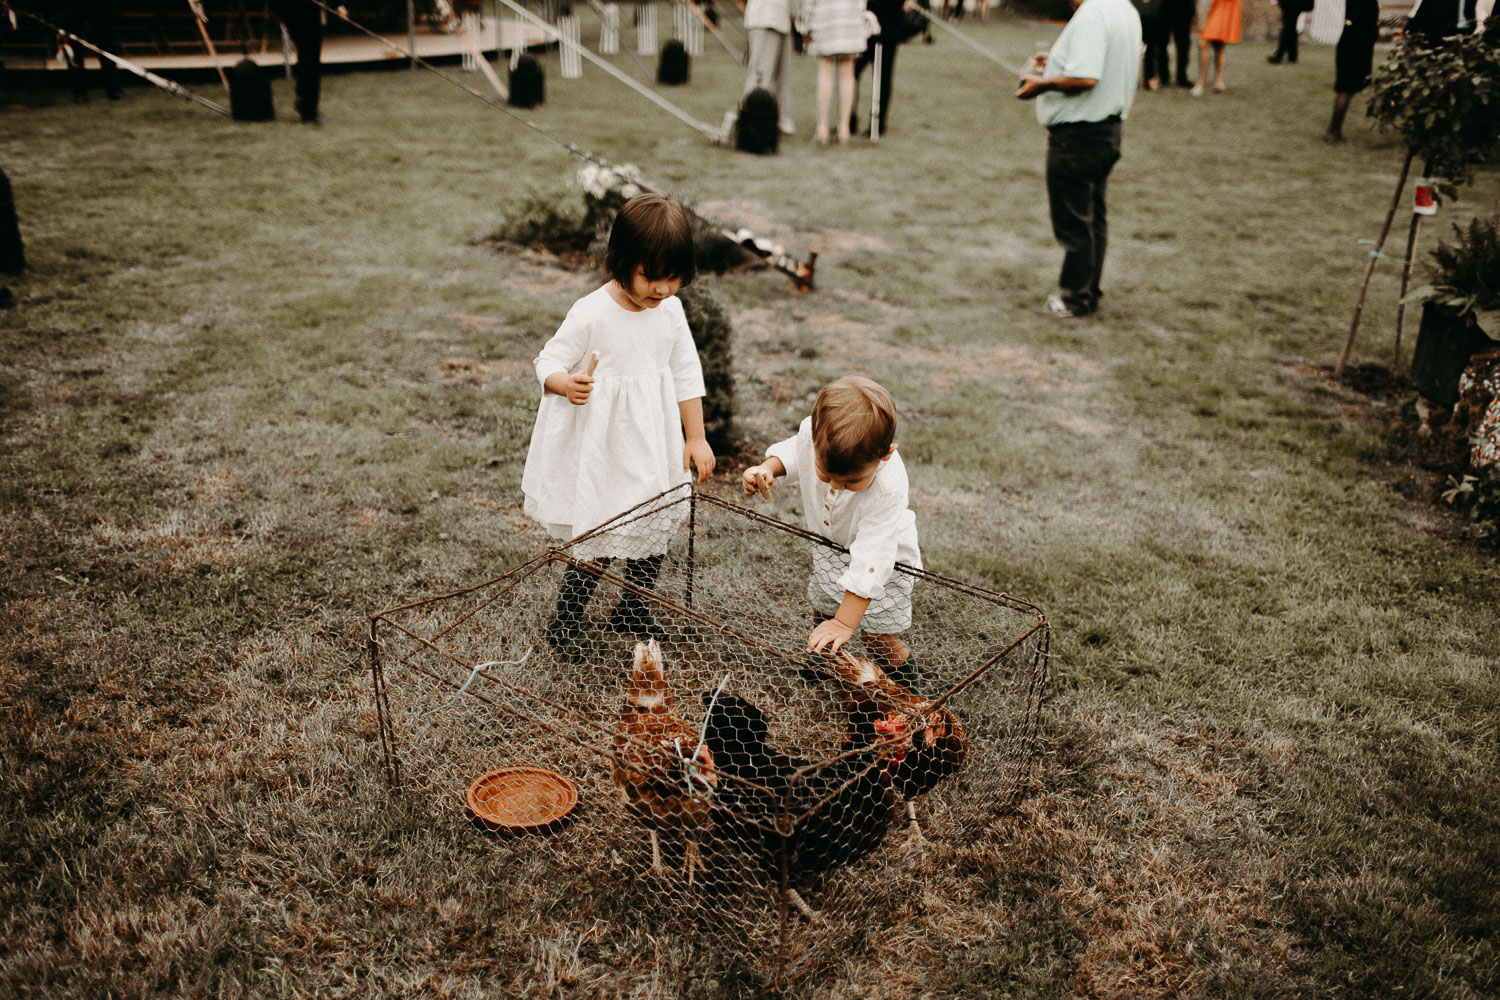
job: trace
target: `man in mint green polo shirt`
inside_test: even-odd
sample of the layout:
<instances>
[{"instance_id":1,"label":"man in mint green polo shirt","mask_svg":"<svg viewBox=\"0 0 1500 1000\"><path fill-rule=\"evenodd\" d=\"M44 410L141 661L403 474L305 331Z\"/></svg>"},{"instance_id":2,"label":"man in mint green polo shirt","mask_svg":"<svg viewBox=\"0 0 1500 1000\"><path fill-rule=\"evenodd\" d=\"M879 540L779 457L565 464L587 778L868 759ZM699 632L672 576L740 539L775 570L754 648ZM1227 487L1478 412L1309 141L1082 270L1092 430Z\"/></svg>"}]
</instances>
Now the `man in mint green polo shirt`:
<instances>
[{"instance_id":1,"label":"man in mint green polo shirt","mask_svg":"<svg viewBox=\"0 0 1500 1000\"><path fill-rule=\"evenodd\" d=\"M1032 72L1022 76L1016 96L1023 100L1036 99L1037 120L1049 131L1046 175L1053 234L1065 251L1058 292L1049 295L1041 312L1060 318L1088 316L1097 310L1101 291L1099 285L1107 242L1105 192L1108 175L1120 155L1122 123L1128 114L1138 83L1142 32L1140 18L1130 0L1070 0L1075 11L1048 54L1036 56Z\"/></svg>"}]
</instances>

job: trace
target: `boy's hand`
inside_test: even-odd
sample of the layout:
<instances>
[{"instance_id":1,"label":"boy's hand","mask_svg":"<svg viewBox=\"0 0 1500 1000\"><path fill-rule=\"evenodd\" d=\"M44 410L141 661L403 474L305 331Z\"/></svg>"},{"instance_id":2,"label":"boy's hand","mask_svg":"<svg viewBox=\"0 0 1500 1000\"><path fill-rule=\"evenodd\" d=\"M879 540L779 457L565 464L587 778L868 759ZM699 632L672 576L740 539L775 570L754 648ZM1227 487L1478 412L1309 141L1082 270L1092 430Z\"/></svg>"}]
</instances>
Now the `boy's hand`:
<instances>
[{"instance_id":1,"label":"boy's hand","mask_svg":"<svg viewBox=\"0 0 1500 1000\"><path fill-rule=\"evenodd\" d=\"M757 465L747 468L742 475L744 492L748 495L758 492L766 499L770 499L770 490L775 477L765 465Z\"/></svg>"},{"instance_id":2,"label":"boy's hand","mask_svg":"<svg viewBox=\"0 0 1500 1000\"><path fill-rule=\"evenodd\" d=\"M827 620L817 625L809 636L807 648L809 652L837 652L853 635L853 628L835 619Z\"/></svg>"},{"instance_id":3,"label":"boy's hand","mask_svg":"<svg viewBox=\"0 0 1500 1000\"><path fill-rule=\"evenodd\" d=\"M705 438L691 438L686 440L683 456L683 469L691 471L696 465L697 473L697 481L701 483L706 481L716 464L716 460L711 448Z\"/></svg>"}]
</instances>

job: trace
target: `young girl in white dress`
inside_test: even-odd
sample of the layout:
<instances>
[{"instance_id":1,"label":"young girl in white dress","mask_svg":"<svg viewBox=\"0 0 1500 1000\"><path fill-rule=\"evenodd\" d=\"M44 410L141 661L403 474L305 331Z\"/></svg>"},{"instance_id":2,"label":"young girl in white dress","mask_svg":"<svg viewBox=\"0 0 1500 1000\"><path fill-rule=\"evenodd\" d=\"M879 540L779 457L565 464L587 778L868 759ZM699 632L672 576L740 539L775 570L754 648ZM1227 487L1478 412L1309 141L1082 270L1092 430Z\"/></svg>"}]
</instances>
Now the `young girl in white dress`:
<instances>
[{"instance_id":1,"label":"young girl in white dress","mask_svg":"<svg viewBox=\"0 0 1500 1000\"><path fill-rule=\"evenodd\" d=\"M572 539L670 489L688 484L694 467L701 483L714 468L715 458L705 436L702 412L703 380L701 366L677 291L692 281L696 271L689 214L681 206L656 194L633 197L620 210L610 232L605 259L609 282L575 302L556 333L533 362L543 393L523 474L524 510L555 538ZM576 556L606 563L616 557L625 558L624 578L645 590L653 587L671 537L688 506L678 503L582 542L572 550ZM545 631L548 643L566 659L583 655L583 612L597 584L598 577L569 565L565 571L554 614ZM609 617L609 627L643 636L660 634L643 600L627 590ZM597 367L589 374L590 359L597 352Z\"/></svg>"}]
</instances>

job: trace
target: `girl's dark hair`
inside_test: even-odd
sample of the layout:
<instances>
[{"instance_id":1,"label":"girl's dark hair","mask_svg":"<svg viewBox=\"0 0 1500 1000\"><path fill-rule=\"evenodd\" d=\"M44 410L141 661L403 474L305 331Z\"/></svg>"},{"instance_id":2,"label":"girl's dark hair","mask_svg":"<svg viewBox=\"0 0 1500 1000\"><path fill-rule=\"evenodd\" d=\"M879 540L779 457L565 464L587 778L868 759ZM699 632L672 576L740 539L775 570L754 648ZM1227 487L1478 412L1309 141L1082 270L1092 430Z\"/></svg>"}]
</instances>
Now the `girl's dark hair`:
<instances>
[{"instance_id":1,"label":"girl's dark hair","mask_svg":"<svg viewBox=\"0 0 1500 1000\"><path fill-rule=\"evenodd\" d=\"M680 205L658 194L641 194L627 201L618 212L610 231L604 262L607 273L624 287L629 288L639 266L648 279L678 278L684 288L697 276L691 220L688 212Z\"/></svg>"}]
</instances>

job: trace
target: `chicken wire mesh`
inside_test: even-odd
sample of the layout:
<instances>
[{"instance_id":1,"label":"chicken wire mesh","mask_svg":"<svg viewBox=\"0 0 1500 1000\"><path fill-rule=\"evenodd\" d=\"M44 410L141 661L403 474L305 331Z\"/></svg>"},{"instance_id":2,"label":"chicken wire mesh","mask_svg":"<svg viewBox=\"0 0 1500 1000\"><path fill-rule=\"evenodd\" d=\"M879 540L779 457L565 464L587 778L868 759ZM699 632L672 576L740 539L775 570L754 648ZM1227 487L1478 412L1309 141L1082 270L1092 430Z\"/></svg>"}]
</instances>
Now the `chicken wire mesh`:
<instances>
[{"instance_id":1,"label":"chicken wire mesh","mask_svg":"<svg viewBox=\"0 0 1500 1000\"><path fill-rule=\"evenodd\" d=\"M418 796L442 816L464 817L525 842L549 884L594 891L602 881L642 919L705 940L779 985L806 974L868 933L930 873L983 842L1030 769L1048 660L1049 626L1036 605L899 564L896 576L910 585L910 625L897 632L856 633L839 655L811 656L804 650L815 619L808 595L845 551L817 535L685 485L475 587L381 612L371 619L370 656L385 766L392 784ZM894 629L874 605L864 621Z\"/></svg>"}]
</instances>

